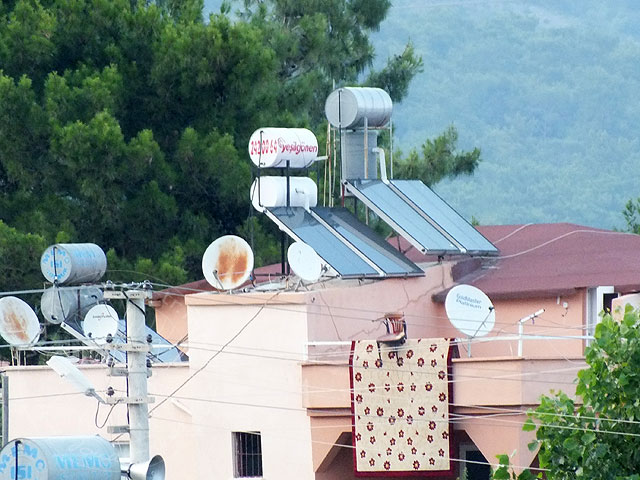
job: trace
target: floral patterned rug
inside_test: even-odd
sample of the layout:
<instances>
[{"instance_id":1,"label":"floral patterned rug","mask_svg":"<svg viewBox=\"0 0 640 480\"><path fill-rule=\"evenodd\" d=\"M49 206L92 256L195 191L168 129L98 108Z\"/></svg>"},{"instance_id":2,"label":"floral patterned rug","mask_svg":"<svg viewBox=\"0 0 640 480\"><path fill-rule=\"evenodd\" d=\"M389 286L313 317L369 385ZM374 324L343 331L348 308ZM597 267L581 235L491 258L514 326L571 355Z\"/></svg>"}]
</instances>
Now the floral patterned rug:
<instances>
[{"instance_id":1,"label":"floral patterned rug","mask_svg":"<svg viewBox=\"0 0 640 480\"><path fill-rule=\"evenodd\" d=\"M352 388L353 436L356 473L384 472L401 474L435 472L451 471L450 452L449 406L450 398L448 378L449 339L409 339L400 348L370 340L353 341L350 365Z\"/></svg>"}]
</instances>

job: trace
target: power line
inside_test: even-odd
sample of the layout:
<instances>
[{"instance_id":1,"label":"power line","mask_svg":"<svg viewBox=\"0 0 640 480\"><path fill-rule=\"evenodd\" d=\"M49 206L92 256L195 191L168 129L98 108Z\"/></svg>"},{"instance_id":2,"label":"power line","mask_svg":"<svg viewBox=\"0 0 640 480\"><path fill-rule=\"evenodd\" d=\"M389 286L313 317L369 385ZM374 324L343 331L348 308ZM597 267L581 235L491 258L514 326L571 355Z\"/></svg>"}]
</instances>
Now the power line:
<instances>
[{"instance_id":1,"label":"power line","mask_svg":"<svg viewBox=\"0 0 640 480\"><path fill-rule=\"evenodd\" d=\"M153 418L156 420L188 425L193 425L213 430L227 431L225 429L212 425L204 424L194 424L190 422L154 416ZM499 464L474 460L462 459L449 456L449 460L453 462L469 464L485 465L495 467L500 467ZM311 439L312 444L326 445L339 448L345 448L351 450L355 449L355 446L341 443L329 442ZM513 468L519 468L523 469L528 468L535 471L548 471L548 469L524 466L519 466L509 465ZM327 427L323 426L310 426L312 430L317 429L330 428L334 428L334 426ZM280 438L288 438L287 436L279 435ZM240 433L255 433L253 432L243 432L239 430ZM350 424L347 428L351 428Z\"/></svg>"},{"instance_id":2,"label":"power line","mask_svg":"<svg viewBox=\"0 0 640 480\"><path fill-rule=\"evenodd\" d=\"M229 345L255 320L269 302L278 296L281 292L277 292L273 295L261 305L257 312L246 322L244 326L237 331L222 347L221 349L217 351L199 368L178 386L173 391L170 395L149 410L149 414L150 414L159 407L180 390L197 375L202 371Z\"/></svg>"}]
</instances>

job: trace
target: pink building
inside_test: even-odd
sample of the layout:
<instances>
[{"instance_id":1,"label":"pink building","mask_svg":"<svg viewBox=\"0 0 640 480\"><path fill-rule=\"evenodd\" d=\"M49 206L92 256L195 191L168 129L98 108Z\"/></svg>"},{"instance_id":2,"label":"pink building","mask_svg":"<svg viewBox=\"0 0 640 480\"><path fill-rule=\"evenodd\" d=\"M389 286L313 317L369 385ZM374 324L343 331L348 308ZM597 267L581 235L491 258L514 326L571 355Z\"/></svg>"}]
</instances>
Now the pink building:
<instances>
[{"instance_id":1,"label":"pink building","mask_svg":"<svg viewBox=\"0 0 640 480\"><path fill-rule=\"evenodd\" d=\"M387 332L382 319L389 312L402 312L407 325L408 346L421 339L451 339L451 360L445 381L451 388L445 395L446 425L435 425L445 429L448 450L444 456L450 472L415 470L417 477L487 479L496 454L513 454L511 463L522 468L535 463L535 455L527 449L532 434L521 431L527 409L536 407L540 396L556 389L571 393L576 372L583 367L583 350L603 308L610 308L614 296L640 291L640 236L566 224L479 227L482 234L500 249L500 256L483 258L452 257L441 259L425 257L400 241L400 248L426 272L424 276L378 280L331 279L306 286L280 279L246 293L185 292L176 289L154 297L158 329L165 337L188 345L189 362L155 367L148 388L157 401L151 405L151 452L165 457L168 478L288 478L326 480L355 478L354 465L360 452L354 445L354 410L358 392L349 367L352 340L375 341ZM107 426L126 423L124 407L117 406L106 421L107 410L96 413L96 401L74 393L48 367L10 367L10 437L98 433L111 440L126 441L126 437L108 433ZM490 297L495 308L496 324L489 336L469 342L449 323L443 304L448 289L461 282L478 287ZM126 388L122 379L107 377L105 366L88 366L83 369L100 390ZM394 411L376 415L386 425L406 418L394 412L399 396L381 393L386 405L394 405ZM364 455L380 455L381 468L359 478L374 478L393 475L384 471L384 454L367 451ZM394 352L388 349L379 354L391 377L402 369L382 355ZM543 308L545 313L521 324L520 320ZM427 427L414 429L422 435ZM392 449L394 460L401 454Z\"/></svg>"}]
</instances>

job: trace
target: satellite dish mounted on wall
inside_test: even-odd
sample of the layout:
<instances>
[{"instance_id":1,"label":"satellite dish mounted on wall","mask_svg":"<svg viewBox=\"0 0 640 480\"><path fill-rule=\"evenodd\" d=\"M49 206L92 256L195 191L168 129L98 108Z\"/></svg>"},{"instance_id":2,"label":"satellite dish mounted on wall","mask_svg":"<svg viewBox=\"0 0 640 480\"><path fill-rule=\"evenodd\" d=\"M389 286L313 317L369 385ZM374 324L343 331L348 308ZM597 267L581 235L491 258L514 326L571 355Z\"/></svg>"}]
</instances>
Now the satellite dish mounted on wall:
<instances>
[{"instance_id":1,"label":"satellite dish mounted on wall","mask_svg":"<svg viewBox=\"0 0 640 480\"><path fill-rule=\"evenodd\" d=\"M84 319L83 326L84 335L101 344L107 343L107 339L108 335L115 336L118 330L119 322L119 318L115 309L108 305L104 304L99 304L91 308L87 313Z\"/></svg>"},{"instance_id":2,"label":"satellite dish mounted on wall","mask_svg":"<svg viewBox=\"0 0 640 480\"><path fill-rule=\"evenodd\" d=\"M491 301L484 292L475 287L463 284L452 288L448 293L445 300L445 309L448 317L453 326L464 335L470 339L485 336L492 330L495 324L495 310ZM470 346L468 354L470 355Z\"/></svg>"},{"instance_id":3,"label":"satellite dish mounted on wall","mask_svg":"<svg viewBox=\"0 0 640 480\"><path fill-rule=\"evenodd\" d=\"M231 290L240 286L246 282L249 278L253 269L254 263L254 255L248 243L242 238L232 235L228 235L219 238L209 245L203 256L202 263L202 268L204 276L208 283L216 289L221 290Z\"/></svg>"},{"instance_id":4,"label":"satellite dish mounted on wall","mask_svg":"<svg viewBox=\"0 0 640 480\"><path fill-rule=\"evenodd\" d=\"M317 281L320 277L322 273L322 260L311 246L302 242L296 241L289 246L287 254L288 261L290 266L293 271L302 281L310 283Z\"/></svg>"},{"instance_id":5,"label":"satellite dish mounted on wall","mask_svg":"<svg viewBox=\"0 0 640 480\"><path fill-rule=\"evenodd\" d=\"M25 302L18 298L9 296L0 298L0 335L6 342L12 346L28 346L32 345L38 341L40 334L40 326L37 316L31 307Z\"/></svg>"}]
</instances>

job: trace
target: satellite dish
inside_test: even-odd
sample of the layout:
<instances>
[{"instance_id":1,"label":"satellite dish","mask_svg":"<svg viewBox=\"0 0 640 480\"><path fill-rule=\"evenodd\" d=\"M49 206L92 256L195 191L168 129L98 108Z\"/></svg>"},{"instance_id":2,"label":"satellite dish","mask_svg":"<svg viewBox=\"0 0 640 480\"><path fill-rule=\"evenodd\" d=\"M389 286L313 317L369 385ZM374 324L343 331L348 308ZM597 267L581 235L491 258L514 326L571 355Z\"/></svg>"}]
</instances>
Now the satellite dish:
<instances>
[{"instance_id":1,"label":"satellite dish","mask_svg":"<svg viewBox=\"0 0 640 480\"><path fill-rule=\"evenodd\" d=\"M202 263L202 268L204 276L208 283L216 289L221 290L230 290L238 287L245 283L249 278L253 269L254 261L254 255L248 243L243 239L239 237L231 235L227 235L219 238L209 245L203 256Z\"/></svg>"},{"instance_id":2,"label":"satellite dish","mask_svg":"<svg viewBox=\"0 0 640 480\"><path fill-rule=\"evenodd\" d=\"M25 302L18 298L9 296L9 297L0 298L0 336L9 344L13 346L24 346L33 345L39 339L40 331L40 326L37 316L30 306Z\"/></svg>"},{"instance_id":3,"label":"satellite dish","mask_svg":"<svg viewBox=\"0 0 640 480\"><path fill-rule=\"evenodd\" d=\"M455 328L468 337L472 338L485 336L492 330L495 324L495 310L492 303L485 293L475 287L463 284L452 288L448 293L445 300L445 310L450 321Z\"/></svg>"},{"instance_id":4,"label":"satellite dish","mask_svg":"<svg viewBox=\"0 0 640 480\"><path fill-rule=\"evenodd\" d=\"M322 260L311 246L302 242L296 241L289 246L287 256L289 264L294 273L302 280L306 282L315 282L320 278L322 271Z\"/></svg>"},{"instance_id":5,"label":"satellite dish","mask_svg":"<svg viewBox=\"0 0 640 480\"><path fill-rule=\"evenodd\" d=\"M115 309L108 305L104 304L99 304L91 308L87 313L84 319L83 325L83 329L85 336L90 337L98 343L106 343L106 339L108 335L115 336L118 330L119 322L119 318Z\"/></svg>"}]
</instances>

